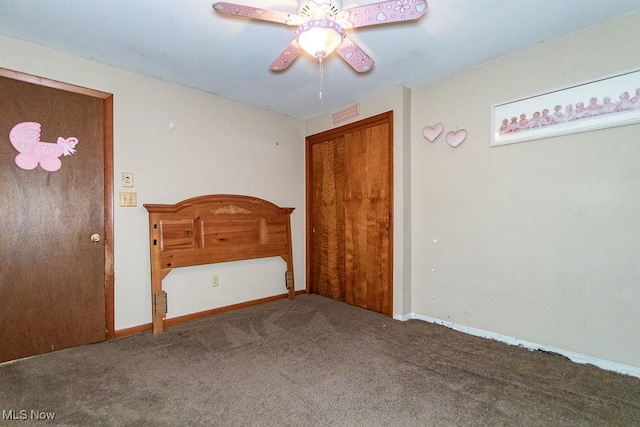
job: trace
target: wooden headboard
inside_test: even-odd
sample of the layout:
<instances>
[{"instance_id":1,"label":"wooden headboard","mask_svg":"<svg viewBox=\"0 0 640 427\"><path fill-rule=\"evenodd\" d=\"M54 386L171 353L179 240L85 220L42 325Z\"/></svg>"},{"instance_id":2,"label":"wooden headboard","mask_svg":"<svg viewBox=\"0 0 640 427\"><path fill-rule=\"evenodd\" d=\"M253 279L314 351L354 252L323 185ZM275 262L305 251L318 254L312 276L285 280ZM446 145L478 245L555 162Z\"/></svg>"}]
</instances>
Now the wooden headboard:
<instances>
[{"instance_id":1,"label":"wooden headboard","mask_svg":"<svg viewBox=\"0 0 640 427\"><path fill-rule=\"evenodd\" d=\"M254 197L238 195L205 195L184 200L173 205L161 204L143 204L149 214L153 331L154 335L162 333L167 309L166 293L162 288L162 280L173 268L242 260L279 256L283 258L287 265L286 282L289 298L293 299L295 295L293 280L293 264L291 240L290 215L294 208L282 208L270 202Z\"/></svg>"}]
</instances>

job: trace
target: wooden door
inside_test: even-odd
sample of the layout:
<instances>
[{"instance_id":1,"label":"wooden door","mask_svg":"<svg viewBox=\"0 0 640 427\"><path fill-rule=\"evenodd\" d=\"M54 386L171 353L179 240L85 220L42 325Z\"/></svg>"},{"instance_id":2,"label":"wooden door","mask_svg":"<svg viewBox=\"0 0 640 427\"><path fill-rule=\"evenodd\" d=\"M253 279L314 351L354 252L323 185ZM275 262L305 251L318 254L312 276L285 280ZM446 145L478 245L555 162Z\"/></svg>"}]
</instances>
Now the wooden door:
<instances>
[{"instance_id":1,"label":"wooden door","mask_svg":"<svg viewBox=\"0 0 640 427\"><path fill-rule=\"evenodd\" d=\"M308 281L309 291L360 307L392 315L392 191L393 185L392 162L392 113L386 113L357 123L308 137L307 143Z\"/></svg>"},{"instance_id":2,"label":"wooden door","mask_svg":"<svg viewBox=\"0 0 640 427\"><path fill-rule=\"evenodd\" d=\"M0 258L2 265L0 272L0 362L105 340L113 331L113 297L111 251L111 209L104 203L111 198L105 195L105 189L110 188L112 175L110 146L111 109L110 95L32 77L0 69ZM26 153L35 158L35 153L53 153L60 144L58 137L65 139L75 137L78 141L74 147L67 142L67 151L56 160L54 155L34 166L23 157L20 166L16 158ZM95 233L102 238L96 242L90 239ZM34 123L40 123L40 136L36 131ZM18 128L13 127L20 123L28 123ZM19 149L15 145L17 140L21 140Z\"/></svg>"}]
</instances>

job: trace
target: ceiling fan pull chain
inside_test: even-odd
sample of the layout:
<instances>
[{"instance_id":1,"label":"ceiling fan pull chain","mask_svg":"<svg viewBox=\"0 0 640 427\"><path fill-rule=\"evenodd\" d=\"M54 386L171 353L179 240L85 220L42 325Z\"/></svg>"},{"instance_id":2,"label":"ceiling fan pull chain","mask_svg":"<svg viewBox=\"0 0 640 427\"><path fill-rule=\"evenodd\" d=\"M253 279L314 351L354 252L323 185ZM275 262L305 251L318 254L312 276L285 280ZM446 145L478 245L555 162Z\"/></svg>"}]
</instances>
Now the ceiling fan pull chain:
<instances>
[{"instance_id":1,"label":"ceiling fan pull chain","mask_svg":"<svg viewBox=\"0 0 640 427\"><path fill-rule=\"evenodd\" d=\"M323 58L324 57L320 56L318 57L319 61L319 98L321 102L321 109L324 110L323 88L324 86Z\"/></svg>"}]
</instances>

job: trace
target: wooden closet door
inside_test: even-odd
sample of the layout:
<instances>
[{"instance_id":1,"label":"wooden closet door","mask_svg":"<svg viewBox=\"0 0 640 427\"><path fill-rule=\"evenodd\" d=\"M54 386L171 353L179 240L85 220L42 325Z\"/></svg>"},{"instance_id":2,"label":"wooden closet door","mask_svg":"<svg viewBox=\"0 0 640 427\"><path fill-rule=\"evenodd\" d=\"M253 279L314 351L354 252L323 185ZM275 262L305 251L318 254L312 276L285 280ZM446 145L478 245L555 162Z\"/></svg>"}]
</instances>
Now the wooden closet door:
<instances>
[{"instance_id":1,"label":"wooden closet door","mask_svg":"<svg viewBox=\"0 0 640 427\"><path fill-rule=\"evenodd\" d=\"M309 291L360 307L392 315L392 153L392 117L390 113L307 138L308 148L308 252Z\"/></svg>"}]
</instances>

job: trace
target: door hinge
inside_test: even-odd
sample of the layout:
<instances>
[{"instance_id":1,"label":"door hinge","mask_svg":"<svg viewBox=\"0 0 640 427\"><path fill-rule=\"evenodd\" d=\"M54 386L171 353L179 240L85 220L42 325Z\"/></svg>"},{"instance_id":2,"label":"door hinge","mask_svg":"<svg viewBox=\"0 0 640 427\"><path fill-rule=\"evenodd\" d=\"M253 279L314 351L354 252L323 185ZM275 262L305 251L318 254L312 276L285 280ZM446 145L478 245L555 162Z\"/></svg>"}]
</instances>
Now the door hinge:
<instances>
[{"instance_id":1,"label":"door hinge","mask_svg":"<svg viewBox=\"0 0 640 427\"><path fill-rule=\"evenodd\" d=\"M167 293L164 291L160 292L162 293L154 294L154 314L158 315L159 314L160 314L164 317L167 313Z\"/></svg>"}]
</instances>

